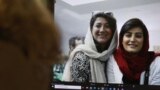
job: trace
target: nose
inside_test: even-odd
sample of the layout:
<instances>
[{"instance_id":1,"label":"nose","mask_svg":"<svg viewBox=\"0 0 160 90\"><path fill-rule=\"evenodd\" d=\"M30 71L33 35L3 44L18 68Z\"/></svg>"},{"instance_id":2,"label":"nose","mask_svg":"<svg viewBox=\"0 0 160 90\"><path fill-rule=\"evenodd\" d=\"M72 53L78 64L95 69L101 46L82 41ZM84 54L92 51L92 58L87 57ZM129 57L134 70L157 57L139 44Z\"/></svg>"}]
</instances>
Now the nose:
<instances>
[{"instance_id":1,"label":"nose","mask_svg":"<svg viewBox=\"0 0 160 90\"><path fill-rule=\"evenodd\" d=\"M103 32L105 29L106 28L102 26L100 29L100 32Z\"/></svg>"},{"instance_id":2,"label":"nose","mask_svg":"<svg viewBox=\"0 0 160 90\"><path fill-rule=\"evenodd\" d=\"M135 35L132 35L130 39L130 41L135 41Z\"/></svg>"}]
</instances>

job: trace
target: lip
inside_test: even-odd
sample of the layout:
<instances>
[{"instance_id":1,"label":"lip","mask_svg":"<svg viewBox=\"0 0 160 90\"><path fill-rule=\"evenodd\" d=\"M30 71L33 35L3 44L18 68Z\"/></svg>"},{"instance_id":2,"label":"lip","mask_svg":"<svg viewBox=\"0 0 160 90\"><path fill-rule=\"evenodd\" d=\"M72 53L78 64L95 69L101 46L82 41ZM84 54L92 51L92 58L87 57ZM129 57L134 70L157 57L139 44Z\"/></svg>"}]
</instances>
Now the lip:
<instances>
[{"instance_id":1,"label":"lip","mask_svg":"<svg viewBox=\"0 0 160 90\"><path fill-rule=\"evenodd\" d=\"M134 48L138 46L135 44L128 44L129 47Z\"/></svg>"},{"instance_id":2,"label":"lip","mask_svg":"<svg viewBox=\"0 0 160 90\"><path fill-rule=\"evenodd\" d=\"M108 37L104 36L99 36L100 39L106 39Z\"/></svg>"},{"instance_id":3,"label":"lip","mask_svg":"<svg viewBox=\"0 0 160 90\"><path fill-rule=\"evenodd\" d=\"M102 36L103 37L107 35L103 33L99 33L98 36Z\"/></svg>"}]
</instances>

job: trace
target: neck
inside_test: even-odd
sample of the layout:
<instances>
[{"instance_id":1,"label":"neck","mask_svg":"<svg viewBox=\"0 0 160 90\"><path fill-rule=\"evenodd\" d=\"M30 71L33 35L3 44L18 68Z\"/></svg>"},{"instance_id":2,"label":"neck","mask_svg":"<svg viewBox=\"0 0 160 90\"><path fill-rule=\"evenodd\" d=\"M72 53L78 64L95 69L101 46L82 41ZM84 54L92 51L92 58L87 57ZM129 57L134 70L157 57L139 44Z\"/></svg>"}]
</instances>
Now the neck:
<instances>
[{"instance_id":1,"label":"neck","mask_svg":"<svg viewBox=\"0 0 160 90\"><path fill-rule=\"evenodd\" d=\"M128 57L130 57L130 58L138 56L138 53L128 53Z\"/></svg>"},{"instance_id":2,"label":"neck","mask_svg":"<svg viewBox=\"0 0 160 90\"><path fill-rule=\"evenodd\" d=\"M99 44L95 39L93 39L95 43L95 45L97 49L98 52L100 53L108 49L108 48L110 44L109 45L108 43L110 43L110 41L108 42L107 43L107 44Z\"/></svg>"},{"instance_id":3,"label":"neck","mask_svg":"<svg viewBox=\"0 0 160 90\"><path fill-rule=\"evenodd\" d=\"M108 49L108 46L104 45L96 45L96 47L99 53L100 51L100 53Z\"/></svg>"}]
</instances>

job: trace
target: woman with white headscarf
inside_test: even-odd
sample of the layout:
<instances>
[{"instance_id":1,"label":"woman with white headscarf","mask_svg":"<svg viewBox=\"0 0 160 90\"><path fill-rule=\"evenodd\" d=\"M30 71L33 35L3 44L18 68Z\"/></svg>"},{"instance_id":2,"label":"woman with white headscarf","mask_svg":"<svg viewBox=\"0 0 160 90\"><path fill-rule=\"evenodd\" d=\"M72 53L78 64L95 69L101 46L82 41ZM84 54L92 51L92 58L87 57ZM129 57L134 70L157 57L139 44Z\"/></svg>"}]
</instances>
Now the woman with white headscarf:
<instances>
[{"instance_id":1,"label":"woman with white headscarf","mask_svg":"<svg viewBox=\"0 0 160 90\"><path fill-rule=\"evenodd\" d=\"M85 44L77 46L71 53L68 61L65 67L64 72L62 79L64 81L83 82L105 83L107 82L105 66L107 61L111 55L114 51L117 45L117 38L116 21L112 14L113 13L108 13L100 12L94 15L93 15L90 21L90 30L89 28L85 38Z\"/></svg>"}]
</instances>

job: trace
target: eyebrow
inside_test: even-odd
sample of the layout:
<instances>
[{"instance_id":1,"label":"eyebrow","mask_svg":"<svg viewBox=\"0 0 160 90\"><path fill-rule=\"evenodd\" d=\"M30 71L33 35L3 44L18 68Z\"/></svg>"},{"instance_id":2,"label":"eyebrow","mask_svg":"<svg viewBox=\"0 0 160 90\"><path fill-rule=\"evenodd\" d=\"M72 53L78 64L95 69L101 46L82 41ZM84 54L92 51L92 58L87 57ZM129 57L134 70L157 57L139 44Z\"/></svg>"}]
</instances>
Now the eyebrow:
<instances>
[{"instance_id":1,"label":"eyebrow","mask_svg":"<svg viewBox=\"0 0 160 90\"><path fill-rule=\"evenodd\" d=\"M103 24L101 22L97 22L96 24ZM109 25L109 23L107 22L104 24Z\"/></svg>"},{"instance_id":2,"label":"eyebrow","mask_svg":"<svg viewBox=\"0 0 160 90\"><path fill-rule=\"evenodd\" d=\"M137 32L134 34L143 34L143 32ZM131 32L125 32L131 34L133 33Z\"/></svg>"}]
</instances>

